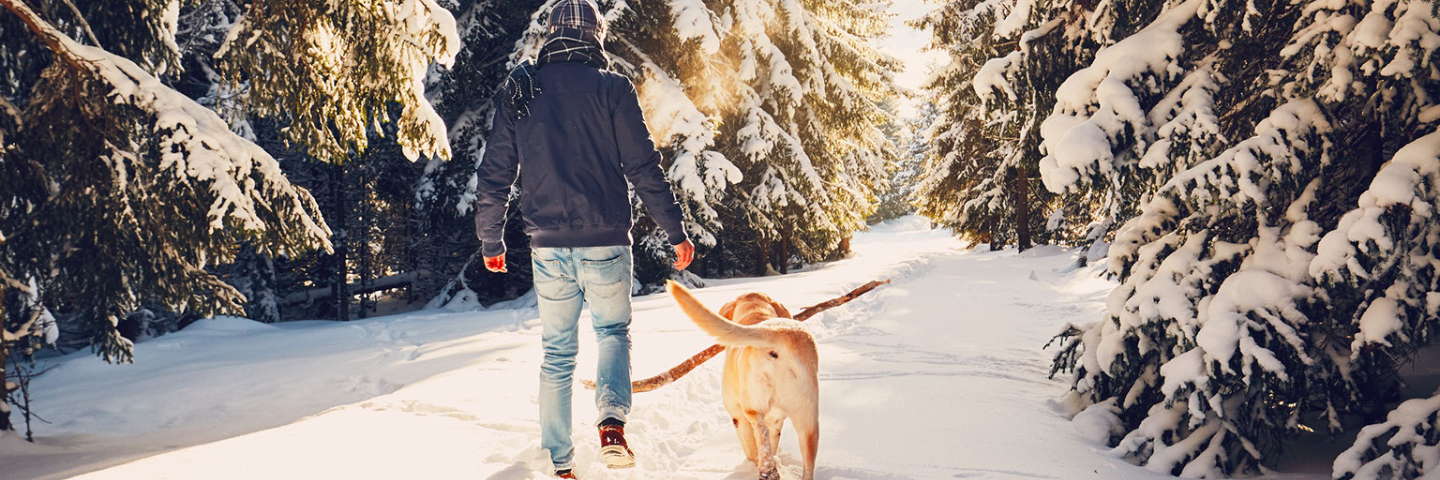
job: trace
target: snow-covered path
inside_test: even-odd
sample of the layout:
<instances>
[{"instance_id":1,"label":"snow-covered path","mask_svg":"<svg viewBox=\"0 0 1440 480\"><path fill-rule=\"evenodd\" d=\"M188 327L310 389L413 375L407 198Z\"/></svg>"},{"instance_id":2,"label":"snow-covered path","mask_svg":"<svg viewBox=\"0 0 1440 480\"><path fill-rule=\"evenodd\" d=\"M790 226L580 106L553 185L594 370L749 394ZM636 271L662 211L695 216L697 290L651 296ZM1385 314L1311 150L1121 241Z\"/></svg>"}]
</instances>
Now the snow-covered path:
<instances>
[{"instance_id":1,"label":"snow-covered path","mask_svg":"<svg viewBox=\"0 0 1440 480\"><path fill-rule=\"evenodd\" d=\"M60 422L40 426L41 446L0 438L0 470L8 478L169 479L548 479L548 459L539 448L535 396L540 355L534 309L514 308L481 312L428 311L352 322L301 322L270 326L237 319L205 321L184 331L139 345L136 365L108 366L82 352L58 360L60 367L36 382L37 409ZM913 218L858 235L853 258L784 277L716 281L696 294L714 308L745 291L763 290L797 310L875 278L893 278L896 283L809 321L821 344L822 436L817 479L990 478L1167 478L1104 455L1104 447L1080 436L1053 401L1067 390L1063 381L1047 379L1048 353L1039 349L1065 321L1093 318L1109 285L1089 272L1065 273L1072 260L1066 252L1042 248L1026 253L969 253L943 231L923 230ZM580 478L751 479L757 472L744 459L720 400L719 361L711 362L673 385L637 396L628 434L640 461L636 469L611 472L598 465L589 392L577 389L576 438ZM657 373L711 342L674 308L667 296L638 298L633 330L636 377ZM781 448L785 479L799 477L794 434L787 428ZM582 345L579 373L593 372L593 339Z\"/></svg>"}]
</instances>

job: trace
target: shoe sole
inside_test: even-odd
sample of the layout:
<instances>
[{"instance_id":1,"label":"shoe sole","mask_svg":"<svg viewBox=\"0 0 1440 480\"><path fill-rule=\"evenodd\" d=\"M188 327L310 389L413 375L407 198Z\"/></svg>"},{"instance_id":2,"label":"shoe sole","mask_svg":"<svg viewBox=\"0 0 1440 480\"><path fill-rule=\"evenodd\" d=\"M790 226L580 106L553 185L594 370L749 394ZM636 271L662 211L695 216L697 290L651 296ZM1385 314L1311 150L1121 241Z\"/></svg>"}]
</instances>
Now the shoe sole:
<instances>
[{"instance_id":1,"label":"shoe sole","mask_svg":"<svg viewBox=\"0 0 1440 480\"><path fill-rule=\"evenodd\" d=\"M600 451L601 455L609 469L625 469L634 467L636 463L633 455L626 451L625 447L617 445L603 447Z\"/></svg>"}]
</instances>

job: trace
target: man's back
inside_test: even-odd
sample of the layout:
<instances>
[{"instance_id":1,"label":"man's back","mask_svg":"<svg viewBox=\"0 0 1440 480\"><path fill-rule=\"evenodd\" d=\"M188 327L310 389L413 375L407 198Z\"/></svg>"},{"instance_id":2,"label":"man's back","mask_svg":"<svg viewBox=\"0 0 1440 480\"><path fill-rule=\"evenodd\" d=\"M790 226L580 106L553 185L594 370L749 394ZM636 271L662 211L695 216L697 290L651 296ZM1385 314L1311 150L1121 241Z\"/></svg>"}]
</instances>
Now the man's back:
<instances>
[{"instance_id":1,"label":"man's back","mask_svg":"<svg viewBox=\"0 0 1440 480\"><path fill-rule=\"evenodd\" d=\"M521 176L522 212L533 246L549 248L630 245L631 209L627 178L648 207L650 213L676 244L685 239L680 212L661 169L659 155L645 125L635 89L626 77L579 62L556 62L542 65L536 74L539 95L527 102L524 114L508 109L498 110L479 180L481 189L509 188L504 172L517 166L525 173ZM480 196L476 230L488 244L499 240L500 230L480 219L503 219L503 201L494 196ZM502 102L522 87L512 84L501 95ZM497 254L487 246L485 256Z\"/></svg>"},{"instance_id":2,"label":"man's back","mask_svg":"<svg viewBox=\"0 0 1440 480\"><path fill-rule=\"evenodd\" d=\"M616 100L616 84L629 85L624 79L612 73L579 63L548 64L538 72L538 83L543 93L531 102L529 116L514 123L520 160L524 217L530 230L596 227L630 227L630 205L613 118Z\"/></svg>"}]
</instances>

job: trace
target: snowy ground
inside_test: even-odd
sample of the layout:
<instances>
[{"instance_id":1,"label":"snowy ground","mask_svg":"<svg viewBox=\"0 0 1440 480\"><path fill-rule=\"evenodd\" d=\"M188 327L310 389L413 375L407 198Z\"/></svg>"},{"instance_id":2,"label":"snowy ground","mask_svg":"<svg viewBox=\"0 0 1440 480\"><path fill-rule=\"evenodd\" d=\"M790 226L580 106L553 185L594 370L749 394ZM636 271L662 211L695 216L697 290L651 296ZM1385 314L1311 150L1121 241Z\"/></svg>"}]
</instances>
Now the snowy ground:
<instances>
[{"instance_id":1,"label":"snowy ground","mask_svg":"<svg viewBox=\"0 0 1440 480\"><path fill-rule=\"evenodd\" d=\"M39 446L0 437L0 471L6 479L58 478L109 479L548 479L548 459L538 447L536 392L540 355L536 311L522 307L487 311L428 311L343 323L319 321L264 325L240 319L204 320L181 332L138 344L135 365L106 365L84 351L52 361L59 366L33 385L38 413L57 422L38 426ZM865 480L924 478L1034 479L1168 479L1106 455L1106 448L1082 437L1053 400L1066 392L1065 382L1046 379L1049 353L1039 349L1064 322L1096 318L1111 283L1094 277L1095 270L1069 271L1070 253L1044 247L1025 253L970 253L944 231L924 229L924 220L909 217L855 237L855 257L789 276L713 282L696 294L714 308L745 291L765 291L797 310L874 279L891 277L896 283L809 321L821 344L822 437L817 478ZM577 390L577 461L581 478L754 479L757 473L744 459L720 400L719 361L713 361L671 386L637 396L628 434L640 463L634 470L608 471L598 465L589 391ZM662 294L637 299L633 328L636 377L658 373L711 343ZM794 433L787 428L781 448L784 478L799 478ZM581 345L580 376L593 372L593 338ZM1324 473L1286 478L1324 479Z\"/></svg>"}]
</instances>

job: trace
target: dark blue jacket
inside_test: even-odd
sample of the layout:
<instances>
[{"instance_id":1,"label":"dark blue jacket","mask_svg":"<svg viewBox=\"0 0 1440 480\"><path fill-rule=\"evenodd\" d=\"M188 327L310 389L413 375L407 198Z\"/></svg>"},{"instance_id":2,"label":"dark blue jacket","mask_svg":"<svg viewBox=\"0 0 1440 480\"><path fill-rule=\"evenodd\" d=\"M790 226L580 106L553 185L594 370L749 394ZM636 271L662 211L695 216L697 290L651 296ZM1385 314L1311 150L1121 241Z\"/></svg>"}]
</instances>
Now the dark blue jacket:
<instances>
[{"instance_id":1,"label":"dark blue jacket","mask_svg":"<svg viewBox=\"0 0 1440 480\"><path fill-rule=\"evenodd\" d=\"M484 256L493 257L505 253L503 235L507 205L518 170L521 174L522 210L532 247L552 248L631 245L631 206L627 178L655 221L668 235L670 243L676 245L686 240L681 213L660 164L661 159L645 123L634 85L625 77L581 63L549 63L538 71L541 94L529 103L530 115L519 120L498 107L478 174L476 228Z\"/></svg>"}]
</instances>

